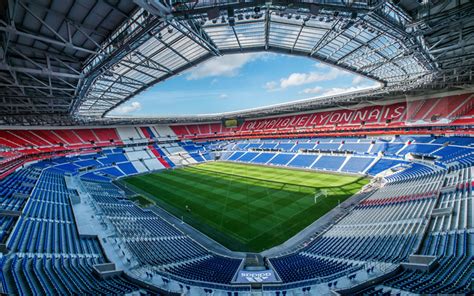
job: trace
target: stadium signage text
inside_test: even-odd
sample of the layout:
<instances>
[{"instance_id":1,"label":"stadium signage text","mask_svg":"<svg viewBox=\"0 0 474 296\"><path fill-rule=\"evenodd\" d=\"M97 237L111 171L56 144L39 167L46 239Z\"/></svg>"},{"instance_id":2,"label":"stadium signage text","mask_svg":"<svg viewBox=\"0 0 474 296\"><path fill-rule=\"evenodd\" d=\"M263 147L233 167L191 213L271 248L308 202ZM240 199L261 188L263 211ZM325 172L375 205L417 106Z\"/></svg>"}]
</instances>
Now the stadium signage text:
<instances>
[{"instance_id":1,"label":"stadium signage text","mask_svg":"<svg viewBox=\"0 0 474 296\"><path fill-rule=\"evenodd\" d=\"M404 120L406 107L406 103L397 103L385 106L372 106L354 110L343 110L319 112L310 114L304 114L289 116L262 119L247 121L244 124L242 130L252 130L275 129L293 128L315 126L323 126L327 124L358 124L362 122L371 123L384 122L387 120L397 121Z\"/></svg>"},{"instance_id":2,"label":"stadium signage text","mask_svg":"<svg viewBox=\"0 0 474 296\"><path fill-rule=\"evenodd\" d=\"M268 283L277 282L277 280L274 274L273 270L257 271L249 271L241 270L238 275L236 283Z\"/></svg>"}]
</instances>

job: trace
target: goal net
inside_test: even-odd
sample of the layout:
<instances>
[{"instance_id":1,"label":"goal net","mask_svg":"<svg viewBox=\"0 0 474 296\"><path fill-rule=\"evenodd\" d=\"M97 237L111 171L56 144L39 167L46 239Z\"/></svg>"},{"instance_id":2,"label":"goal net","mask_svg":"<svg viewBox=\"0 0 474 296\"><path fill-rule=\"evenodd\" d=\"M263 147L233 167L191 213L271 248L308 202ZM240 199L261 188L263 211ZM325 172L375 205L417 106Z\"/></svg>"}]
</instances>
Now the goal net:
<instances>
[{"instance_id":1,"label":"goal net","mask_svg":"<svg viewBox=\"0 0 474 296\"><path fill-rule=\"evenodd\" d=\"M317 189L314 196L314 203L317 203L319 198L326 197L327 197L328 193L326 189Z\"/></svg>"}]
</instances>

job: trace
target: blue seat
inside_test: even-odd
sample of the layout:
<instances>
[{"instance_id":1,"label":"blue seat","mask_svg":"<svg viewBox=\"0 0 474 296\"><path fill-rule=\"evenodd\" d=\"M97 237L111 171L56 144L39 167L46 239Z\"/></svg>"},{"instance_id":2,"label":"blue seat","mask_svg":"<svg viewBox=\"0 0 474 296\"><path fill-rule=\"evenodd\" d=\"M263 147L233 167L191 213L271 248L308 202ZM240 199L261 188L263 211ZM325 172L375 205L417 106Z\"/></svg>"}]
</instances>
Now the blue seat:
<instances>
[{"instance_id":1,"label":"blue seat","mask_svg":"<svg viewBox=\"0 0 474 296\"><path fill-rule=\"evenodd\" d=\"M285 165L293 158L295 154L291 153L281 153L277 155L268 162L268 164L279 165Z\"/></svg>"},{"instance_id":2,"label":"blue seat","mask_svg":"<svg viewBox=\"0 0 474 296\"><path fill-rule=\"evenodd\" d=\"M366 157L360 157L352 156L341 169L341 171L346 172L358 173L362 172L373 162L374 158Z\"/></svg>"},{"instance_id":3,"label":"blue seat","mask_svg":"<svg viewBox=\"0 0 474 296\"><path fill-rule=\"evenodd\" d=\"M307 168L311 167L311 166L316 159L317 157L317 155L307 154L299 154L301 155L297 155L292 161L287 164L288 166L297 167Z\"/></svg>"},{"instance_id":4,"label":"blue seat","mask_svg":"<svg viewBox=\"0 0 474 296\"><path fill-rule=\"evenodd\" d=\"M336 171L340 168L344 161L345 161L346 157L322 155L313 165L312 168L316 169L325 170Z\"/></svg>"}]
</instances>

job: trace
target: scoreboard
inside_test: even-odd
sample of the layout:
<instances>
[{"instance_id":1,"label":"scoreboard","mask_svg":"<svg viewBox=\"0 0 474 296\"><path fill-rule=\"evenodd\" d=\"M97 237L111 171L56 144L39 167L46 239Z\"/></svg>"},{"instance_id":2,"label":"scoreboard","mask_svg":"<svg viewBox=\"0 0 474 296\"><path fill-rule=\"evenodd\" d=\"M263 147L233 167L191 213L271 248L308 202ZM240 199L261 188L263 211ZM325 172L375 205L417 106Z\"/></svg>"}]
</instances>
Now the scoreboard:
<instances>
[{"instance_id":1,"label":"scoreboard","mask_svg":"<svg viewBox=\"0 0 474 296\"><path fill-rule=\"evenodd\" d=\"M225 119L223 122L224 126L227 128L233 128L238 127L239 123L239 120L235 119Z\"/></svg>"}]
</instances>

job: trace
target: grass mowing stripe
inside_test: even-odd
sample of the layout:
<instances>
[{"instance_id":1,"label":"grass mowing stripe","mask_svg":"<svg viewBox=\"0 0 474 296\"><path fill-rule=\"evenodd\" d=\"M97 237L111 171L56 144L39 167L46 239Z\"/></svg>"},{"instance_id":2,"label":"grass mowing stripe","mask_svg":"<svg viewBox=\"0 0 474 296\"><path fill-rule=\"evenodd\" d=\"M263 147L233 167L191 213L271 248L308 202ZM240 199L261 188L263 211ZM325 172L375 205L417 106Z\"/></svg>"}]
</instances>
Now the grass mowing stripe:
<instances>
[{"instance_id":1,"label":"grass mowing stripe","mask_svg":"<svg viewBox=\"0 0 474 296\"><path fill-rule=\"evenodd\" d=\"M227 179L227 193L225 199L225 206L222 212L225 213L227 212L227 208L229 201L228 203L229 193L229 187L232 182L230 178L228 181ZM222 230L224 218L224 215L221 215L221 217L219 225Z\"/></svg>"},{"instance_id":2,"label":"grass mowing stripe","mask_svg":"<svg viewBox=\"0 0 474 296\"><path fill-rule=\"evenodd\" d=\"M337 205L338 200L342 201L358 191L368 181L357 177L277 168L234 163L214 162L194 166L127 178L121 181L151 199L177 217L183 216L187 222L229 248L234 250L254 252L258 252L283 242ZM328 188L328 197L318 199L318 203L314 204L314 193L321 188ZM186 204L192 211L186 211Z\"/></svg>"},{"instance_id":3,"label":"grass mowing stripe","mask_svg":"<svg viewBox=\"0 0 474 296\"><path fill-rule=\"evenodd\" d=\"M199 217L200 216L191 215L186 211L184 209L184 204L178 205L169 202L169 200L162 200L156 198L158 192L154 190L150 190L150 185L146 184L137 184L136 180L127 180L125 183L132 186L132 188L142 193L147 195L157 202L158 205L162 207L169 212L179 218L184 217L186 222L194 226L211 237L221 242L225 241L239 248L245 248L245 245L241 242L245 239L237 234L222 232L217 232L208 224L213 224L213 221L206 220L204 223ZM176 194L176 188L172 187L174 188L164 189L171 195ZM226 218L230 221L234 220L229 217ZM235 222L237 223L240 221L235 218Z\"/></svg>"},{"instance_id":4,"label":"grass mowing stripe","mask_svg":"<svg viewBox=\"0 0 474 296\"><path fill-rule=\"evenodd\" d=\"M292 173L282 175L276 171L281 168L266 166L258 166L241 163L221 162L206 163L206 169L211 169L216 167L222 169L224 169L229 166L235 166L244 172L246 167L251 167L252 169L245 172L244 176L252 176L252 174L262 175L266 174L270 177L276 177L280 182L290 183L293 178L297 181L299 185L306 185L314 187L328 187L325 181L330 180L333 186L343 185L353 180L355 176L350 176L327 172L313 179L308 179L308 173L313 174L315 173L302 170L280 169ZM333 177L337 175L337 179ZM210 167L207 167L208 163Z\"/></svg>"},{"instance_id":5,"label":"grass mowing stripe","mask_svg":"<svg viewBox=\"0 0 474 296\"><path fill-rule=\"evenodd\" d=\"M166 174L161 176L166 179L165 186L174 186L175 189L173 190L183 194L184 196L188 196L194 192L198 192L197 194L204 192L208 193L210 189L214 193L213 188L208 184L201 183L194 180L189 180L182 176L181 175L177 176L177 180L172 179L169 175ZM182 202L178 204L180 207L185 208L186 204L187 203L194 214L195 213L202 214L206 216L208 215L205 210L209 208L216 211L216 213L220 213L219 208L213 204L221 201L221 195L216 193L211 201L201 194L200 197L206 199L205 203L201 204L196 204L193 199L192 201L186 200L185 204ZM262 191L261 189L257 191L258 187L252 187L252 192L248 192L246 196L256 196L260 195ZM192 190L185 190L178 187L182 184L187 184L194 189ZM215 221L211 220L206 221L211 224L216 224L213 226L218 227ZM241 203L240 205L241 207L246 206L246 203ZM234 194L243 194L241 193L237 192ZM234 187L233 190L240 187ZM182 192L187 191L189 192Z\"/></svg>"}]
</instances>

